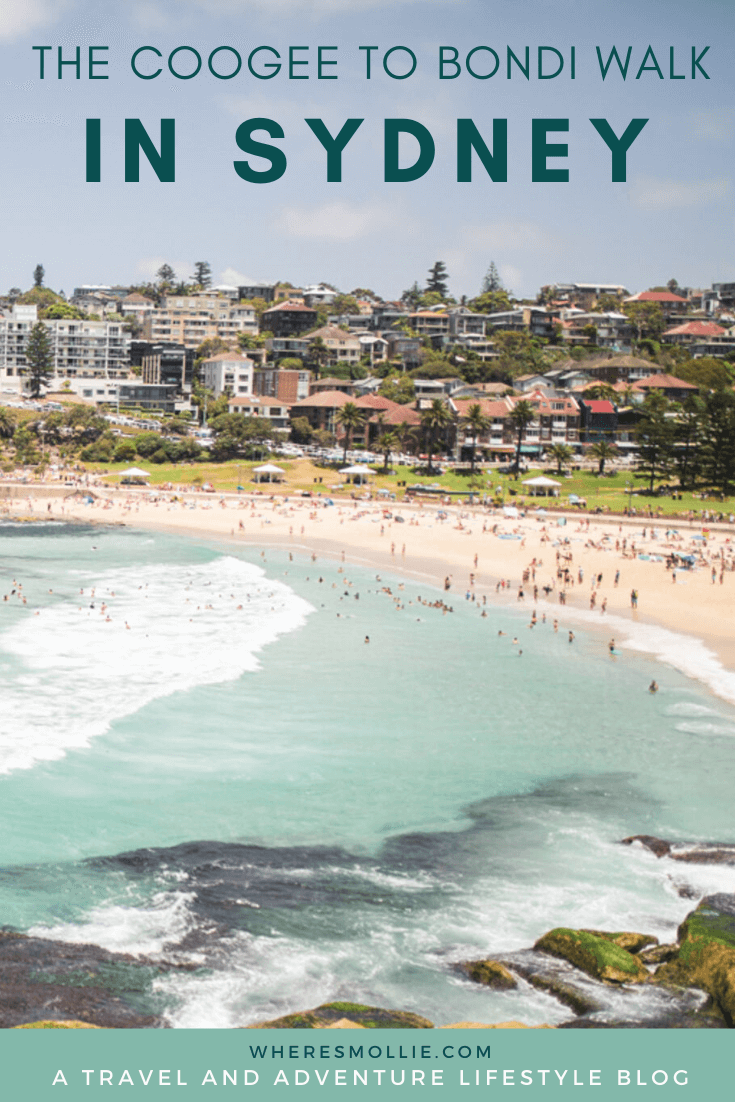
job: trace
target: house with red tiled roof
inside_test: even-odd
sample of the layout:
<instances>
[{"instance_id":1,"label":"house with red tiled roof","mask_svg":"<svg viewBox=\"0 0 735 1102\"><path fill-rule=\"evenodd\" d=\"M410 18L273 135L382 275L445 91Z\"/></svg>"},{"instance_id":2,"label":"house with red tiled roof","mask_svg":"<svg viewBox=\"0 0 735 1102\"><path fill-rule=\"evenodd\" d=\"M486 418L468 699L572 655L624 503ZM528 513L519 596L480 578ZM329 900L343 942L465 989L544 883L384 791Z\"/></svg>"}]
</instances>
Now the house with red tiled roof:
<instances>
[{"instance_id":1,"label":"house with red tiled roof","mask_svg":"<svg viewBox=\"0 0 735 1102\"><path fill-rule=\"evenodd\" d=\"M683 346L694 357L706 355L723 356L735 349L735 342L726 329L713 321L701 320L694 320L669 328L662 336L662 341Z\"/></svg>"},{"instance_id":2,"label":"house with red tiled roof","mask_svg":"<svg viewBox=\"0 0 735 1102\"><path fill-rule=\"evenodd\" d=\"M640 292L625 299L624 303L634 303L638 302L647 303L653 303L661 305L665 313L685 313L689 305L689 300L681 296L668 291L655 291L649 290Z\"/></svg>"},{"instance_id":3,"label":"house with red tiled roof","mask_svg":"<svg viewBox=\"0 0 735 1102\"><path fill-rule=\"evenodd\" d=\"M295 403L291 407L291 419L299 417L306 417L313 430L324 429L335 434L337 427L336 417L338 410L353 399L342 391L329 390L321 393L314 394Z\"/></svg>"},{"instance_id":4,"label":"house with red tiled roof","mask_svg":"<svg viewBox=\"0 0 735 1102\"><path fill-rule=\"evenodd\" d=\"M662 391L666 397L672 400L680 401L691 395L698 394L699 388L685 381L664 373L659 373L636 381L633 389L644 394L644 396L654 390Z\"/></svg>"}]
</instances>

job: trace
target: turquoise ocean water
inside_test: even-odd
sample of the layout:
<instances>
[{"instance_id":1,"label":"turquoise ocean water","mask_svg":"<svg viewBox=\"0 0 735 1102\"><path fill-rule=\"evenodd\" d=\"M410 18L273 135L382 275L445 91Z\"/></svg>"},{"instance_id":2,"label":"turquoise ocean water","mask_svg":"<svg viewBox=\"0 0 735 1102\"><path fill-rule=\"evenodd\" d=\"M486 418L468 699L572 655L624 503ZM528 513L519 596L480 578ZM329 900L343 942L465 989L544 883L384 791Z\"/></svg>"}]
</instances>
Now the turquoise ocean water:
<instances>
[{"instance_id":1,"label":"turquoise ocean water","mask_svg":"<svg viewBox=\"0 0 735 1102\"><path fill-rule=\"evenodd\" d=\"M680 874L645 850L615 844L628 834L647 833L671 839L731 841L735 710L683 673L627 646L612 660L603 637L576 626L573 645L548 622L528 629L529 611L489 604L486 617L459 593L449 615L418 602L443 593L349 565L281 551L227 548L165 535L66 526L5 524L0 529L3 577L0 627L3 703L0 739L0 924L54 938L202 965L200 972L163 975L150 995L151 1006L178 1027L242 1025L339 998L418 1011L439 1024L455 1020L556 1022L569 1015L553 998L530 988L501 994L476 987L457 973L456 961L524 947L554 925L646 930L669 941L696 893L735 889L735 870L685 865ZM688 641L669 636L680 667L686 668ZM646 689L654 676L662 688L654 697Z\"/></svg>"}]
</instances>

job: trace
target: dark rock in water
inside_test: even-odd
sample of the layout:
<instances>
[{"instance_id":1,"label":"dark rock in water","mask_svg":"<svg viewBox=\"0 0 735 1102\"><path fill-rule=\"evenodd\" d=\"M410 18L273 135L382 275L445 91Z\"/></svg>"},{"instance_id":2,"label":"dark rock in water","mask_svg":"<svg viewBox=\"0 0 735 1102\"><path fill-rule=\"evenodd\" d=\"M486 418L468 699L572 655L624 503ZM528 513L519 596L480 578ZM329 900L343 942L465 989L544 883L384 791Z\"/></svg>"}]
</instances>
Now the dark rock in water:
<instances>
[{"instance_id":1,"label":"dark rock in water","mask_svg":"<svg viewBox=\"0 0 735 1102\"><path fill-rule=\"evenodd\" d=\"M606 939L627 952L639 955L641 950L649 946L658 944L658 939L651 935L629 932L612 932L586 929L582 932Z\"/></svg>"},{"instance_id":2,"label":"dark rock in water","mask_svg":"<svg viewBox=\"0 0 735 1102\"><path fill-rule=\"evenodd\" d=\"M0 1029L42 1021L51 1023L74 1020L108 1028L151 1028L163 1025L159 1015L150 1011L155 1002L149 991L154 978L171 967L125 954L112 953L93 945L66 943L28 936L7 930L0 930Z\"/></svg>"},{"instance_id":3,"label":"dark rock in water","mask_svg":"<svg viewBox=\"0 0 735 1102\"><path fill-rule=\"evenodd\" d=\"M462 962L459 967L469 978L476 982L495 989L511 989L517 987L517 981L510 971L499 961L490 959Z\"/></svg>"},{"instance_id":4,"label":"dark rock in water","mask_svg":"<svg viewBox=\"0 0 735 1102\"><path fill-rule=\"evenodd\" d=\"M582 993L579 989L572 984L565 982L558 976L532 974L528 976L528 981L531 985L552 995L560 1002L571 1009L578 1015L584 1015L600 1010L603 1005L599 1000Z\"/></svg>"},{"instance_id":5,"label":"dark rock in water","mask_svg":"<svg viewBox=\"0 0 735 1102\"><path fill-rule=\"evenodd\" d=\"M653 852L658 858L667 855L670 850L670 843L664 840L648 835L637 835L630 836L621 840L621 844L626 845L630 845L636 841Z\"/></svg>"},{"instance_id":6,"label":"dark rock in water","mask_svg":"<svg viewBox=\"0 0 735 1102\"><path fill-rule=\"evenodd\" d=\"M606 938L583 930L556 928L541 937L535 944L534 949L566 960L595 979L613 983L641 983L648 980L649 974L639 959Z\"/></svg>"},{"instance_id":7,"label":"dark rock in water","mask_svg":"<svg viewBox=\"0 0 735 1102\"><path fill-rule=\"evenodd\" d=\"M703 899L695 911L689 914L679 928L679 951L676 957L659 968L654 978L655 983L678 987L698 987L709 993L728 1026L735 1027L735 896L721 893Z\"/></svg>"},{"instance_id":8,"label":"dark rock in water","mask_svg":"<svg viewBox=\"0 0 735 1102\"><path fill-rule=\"evenodd\" d=\"M433 1023L426 1019L410 1012L377 1008L355 1003L341 1001L322 1005L312 1010L284 1016L275 1020L258 1023L246 1028L305 1028L310 1029L327 1028L339 1022L346 1021L365 1028L387 1028L396 1029L433 1028Z\"/></svg>"},{"instance_id":9,"label":"dark rock in water","mask_svg":"<svg viewBox=\"0 0 735 1102\"><path fill-rule=\"evenodd\" d=\"M629 845L637 841L660 858L666 856L673 860L686 863L735 865L735 845L730 843L685 843L671 842L647 835L634 835L621 840L621 844Z\"/></svg>"},{"instance_id":10,"label":"dark rock in water","mask_svg":"<svg viewBox=\"0 0 735 1102\"><path fill-rule=\"evenodd\" d=\"M639 953L640 960L647 965L658 965L666 962L672 959L677 955L679 948L678 944L662 944L646 949Z\"/></svg>"}]
</instances>

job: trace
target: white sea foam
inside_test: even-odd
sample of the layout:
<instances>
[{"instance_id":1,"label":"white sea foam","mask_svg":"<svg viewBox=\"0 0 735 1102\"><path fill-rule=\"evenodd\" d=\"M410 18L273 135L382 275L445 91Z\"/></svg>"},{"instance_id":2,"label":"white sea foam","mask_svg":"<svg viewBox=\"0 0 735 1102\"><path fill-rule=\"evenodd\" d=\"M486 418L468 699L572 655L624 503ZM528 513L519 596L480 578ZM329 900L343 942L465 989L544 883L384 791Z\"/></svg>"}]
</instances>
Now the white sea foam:
<instances>
[{"instance_id":1,"label":"white sea foam","mask_svg":"<svg viewBox=\"0 0 735 1102\"><path fill-rule=\"evenodd\" d=\"M619 616L607 614L603 617L598 613L564 606L564 620L577 622L596 631L602 629L617 639L617 647L621 650L633 650L647 654L675 668L687 676L702 682L716 695L730 703L735 705L735 672L725 669L717 655L700 640L695 637L652 624L636 623ZM556 613L556 606L546 605L551 609Z\"/></svg>"},{"instance_id":2,"label":"white sea foam","mask_svg":"<svg viewBox=\"0 0 735 1102\"><path fill-rule=\"evenodd\" d=\"M63 923L52 926L37 925L29 929L28 935L63 942L94 944L110 951L155 957L160 956L170 944L175 943L185 936L192 924L188 907L193 895L182 892L156 894L147 905L106 904L93 908L80 923Z\"/></svg>"},{"instance_id":3,"label":"white sea foam","mask_svg":"<svg viewBox=\"0 0 735 1102\"><path fill-rule=\"evenodd\" d=\"M43 608L38 615L30 614L0 636L0 649L20 665L20 672L4 690L2 725L0 729L0 772L32 767L35 762L62 758L68 749L87 746L92 738L106 732L115 720L133 713L152 700L200 685L229 681L258 668L257 652L279 636L301 626L312 607L283 583L267 579L260 568L231 557L221 557L209 563L190 566L161 564L113 569L94 577L94 597L88 584L83 593Z\"/></svg>"}]
</instances>

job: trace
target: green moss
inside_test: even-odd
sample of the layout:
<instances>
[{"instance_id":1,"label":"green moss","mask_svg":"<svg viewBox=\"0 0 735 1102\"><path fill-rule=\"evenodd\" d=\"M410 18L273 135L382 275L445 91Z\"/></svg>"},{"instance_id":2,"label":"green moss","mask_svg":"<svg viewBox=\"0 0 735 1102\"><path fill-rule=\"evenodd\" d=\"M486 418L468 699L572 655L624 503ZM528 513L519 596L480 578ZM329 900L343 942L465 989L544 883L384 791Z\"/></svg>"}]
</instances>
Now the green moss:
<instances>
[{"instance_id":1,"label":"green moss","mask_svg":"<svg viewBox=\"0 0 735 1102\"><path fill-rule=\"evenodd\" d=\"M12 1027L16 1029L96 1029L103 1028L92 1024L74 1020L65 1021L45 1020L30 1023L26 1023Z\"/></svg>"},{"instance_id":2,"label":"green moss","mask_svg":"<svg viewBox=\"0 0 735 1102\"><path fill-rule=\"evenodd\" d=\"M537 941L534 948L566 960L591 976L602 981L618 983L643 982L648 979L648 972L640 961L630 953L606 938L586 931L566 928L555 928Z\"/></svg>"},{"instance_id":3,"label":"green moss","mask_svg":"<svg viewBox=\"0 0 735 1102\"><path fill-rule=\"evenodd\" d=\"M490 959L464 962L461 966L463 971L475 982L497 989L512 989L517 987L517 981L510 971L498 961Z\"/></svg>"},{"instance_id":4,"label":"green moss","mask_svg":"<svg viewBox=\"0 0 735 1102\"><path fill-rule=\"evenodd\" d=\"M360 1013L369 1012L374 1008L361 1004L340 1001L321 1005L318 1010L330 1009L339 1011L344 1014L351 1013Z\"/></svg>"},{"instance_id":5,"label":"green moss","mask_svg":"<svg viewBox=\"0 0 735 1102\"><path fill-rule=\"evenodd\" d=\"M612 932L596 930L586 930L582 931L612 942L629 953L638 954L641 950L658 944L658 940L655 936L632 932Z\"/></svg>"}]
</instances>

